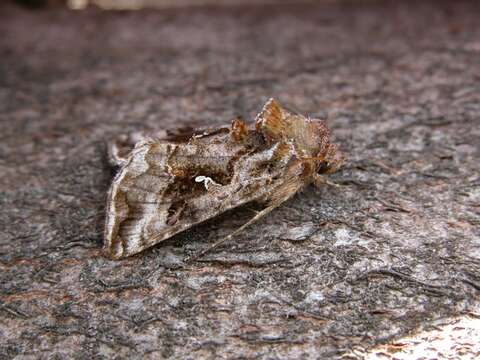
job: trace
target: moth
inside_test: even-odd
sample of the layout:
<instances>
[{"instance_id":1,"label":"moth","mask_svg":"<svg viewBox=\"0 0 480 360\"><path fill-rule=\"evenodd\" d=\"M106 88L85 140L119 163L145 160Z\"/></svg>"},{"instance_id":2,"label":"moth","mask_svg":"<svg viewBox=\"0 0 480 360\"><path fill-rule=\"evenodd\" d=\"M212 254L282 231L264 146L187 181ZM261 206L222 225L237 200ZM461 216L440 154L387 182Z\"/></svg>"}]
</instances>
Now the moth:
<instances>
[{"instance_id":1,"label":"moth","mask_svg":"<svg viewBox=\"0 0 480 360\"><path fill-rule=\"evenodd\" d=\"M136 254L195 225L210 219L223 212L250 202L262 203L265 207L246 223L225 238L200 253L197 257L230 239L251 224L270 212L309 184L323 185L326 181L324 175L335 171L341 166L343 159L335 144L331 143L330 134L325 121L302 116L281 107L277 101L270 99L256 117L254 126L250 126L241 119L235 119L230 126L197 133L178 133L174 136L166 134L140 138L133 147L125 137L124 143L116 143L110 148L112 162L120 167L108 193L106 218L104 251L107 256L118 259Z\"/></svg>"}]
</instances>

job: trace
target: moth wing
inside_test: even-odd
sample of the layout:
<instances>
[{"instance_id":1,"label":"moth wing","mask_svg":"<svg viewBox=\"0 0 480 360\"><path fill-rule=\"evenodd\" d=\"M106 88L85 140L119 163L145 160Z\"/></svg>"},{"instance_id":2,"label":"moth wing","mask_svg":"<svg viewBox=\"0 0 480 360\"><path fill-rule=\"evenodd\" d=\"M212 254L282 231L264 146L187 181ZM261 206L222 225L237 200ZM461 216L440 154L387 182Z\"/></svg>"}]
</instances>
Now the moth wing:
<instances>
[{"instance_id":1,"label":"moth wing","mask_svg":"<svg viewBox=\"0 0 480 360\"><path fill-rule=\"evenodd\" d=\"M174 143L186 143L194 137L202 137L214 135L223 132L229 132L229 128L211 129L196 129L189 126L185 126L172 130L159 130L148 135L143 132L134 132L127 134L120 135L114 140L108 143L107 149L108 151L108 158L111 165L116 167L125 165L128 158L132 150L135 148L136 144L159 140Z\"/></svg>"},{"instance_id":2,"label":"moth wing","mask_svg":"<svg viewBox=\"0 0 480 360\"><path fill-rule=\"evenodd\" d=\"M232 169L232 158L237 157L241 148L226 141L219 141L208 145L202 144L173 144L168 142L154 141L137 145L117 175L109 191L105 232L105 253L113 258L120 258L132 255L156 244L192 226L231 208L241 205L265 194L269 188L263 179L247 179L240 187L238 180L240 169L248 165L240 162Z\"/></svg>"}]
</instances>

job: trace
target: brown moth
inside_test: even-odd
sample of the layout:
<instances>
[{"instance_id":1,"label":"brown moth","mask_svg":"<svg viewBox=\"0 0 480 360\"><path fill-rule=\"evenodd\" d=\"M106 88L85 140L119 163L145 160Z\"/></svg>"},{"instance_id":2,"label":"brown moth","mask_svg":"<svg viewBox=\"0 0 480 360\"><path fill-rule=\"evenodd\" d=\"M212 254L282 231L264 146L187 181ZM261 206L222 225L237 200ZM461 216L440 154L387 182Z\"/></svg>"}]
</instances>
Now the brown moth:
<instances>
[{"instance_id":1,"label":"brown moth","mask_svg":"<svg viewBox=\"0 0 480 360\"><path fill-rule=\"evenodd\" d=\"M343 160L335 145L330 142L330 133L324 121L307 118L283 109L275 100L270 99L256 118L255 128L251 128L240 119L234 120L231 126L195 134L187 133L139 140L131 150L126 143L122 145L117 144L111 148L112 161L121 167L109 190L107 207L104 250L109 257L117 259L133 255L193 226L228 210L253 201L264 203L266 207L245 224L228 236L196 256L201 255L229 239L249 225L274 209L311 182L319 186L327 181L321 175L338 170Z\"/></svg>"}]
</instances>

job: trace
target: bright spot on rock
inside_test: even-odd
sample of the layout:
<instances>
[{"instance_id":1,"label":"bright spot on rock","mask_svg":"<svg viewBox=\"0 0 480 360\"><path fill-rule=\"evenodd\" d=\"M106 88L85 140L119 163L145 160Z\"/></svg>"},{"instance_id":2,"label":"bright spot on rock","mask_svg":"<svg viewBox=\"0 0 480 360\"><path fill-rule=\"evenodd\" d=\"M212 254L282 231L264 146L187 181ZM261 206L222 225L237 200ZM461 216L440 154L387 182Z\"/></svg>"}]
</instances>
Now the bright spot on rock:
<instances>
[{"instance_id":1,"label":"bright spot on rock","mask_svg":"<svg viewBox=\"0 0 480 360\"><path fill-rule=\"evenodd\" d=\"M351 243L350 239L352 238L351 237L348 230L344 228L340 228L335 231L335 235L337 239L336 243L335 241L335 246L339 246L348 245Z\"/></svg>"},{"instance_id":2,"label":"bright spot on rock","mask_svg":"<svg viewBox=\"0 0 480 360\"><path fill-rule=\"evenodd\" d=\"M313 223L309 222L302 225L301 226L291 227L286 230L283 236L284 239L294 241L299 241L304 240L310 237L315 231L315 227Z\"/></svg>"},{"instance_id":3,"label":"bright spot on rock","mask_svg":"<svg viewBox=\"0 0 480 360\"><path fill-rule=\"evenodd\" d=\"M314 291L313 291L309 293L305 299L305 302L310 303L315 303L322 302L325 298L322 292Z\"/></svg>"}]
</instances>

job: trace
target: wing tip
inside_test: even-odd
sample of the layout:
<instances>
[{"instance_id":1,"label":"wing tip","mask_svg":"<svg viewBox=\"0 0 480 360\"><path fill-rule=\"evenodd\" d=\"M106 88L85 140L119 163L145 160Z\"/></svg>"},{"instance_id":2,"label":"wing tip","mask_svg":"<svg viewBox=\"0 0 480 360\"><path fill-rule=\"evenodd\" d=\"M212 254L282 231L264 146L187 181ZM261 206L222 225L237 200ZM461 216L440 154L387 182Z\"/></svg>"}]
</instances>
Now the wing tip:
<instances>
[{"instance_id":1,"label":"wing tip","mask_svg":"<svg viewBox=\"0 0 480 360\"><path fill-rule=\"evenodd\" d=\"M118 260L123 258L126 257L123 246L119 240L118 237L114 240L110 237L106 236L104 240L104 245L102 251L103 255L108 258L114 260Z\"/></svg>"}]
</instances>

